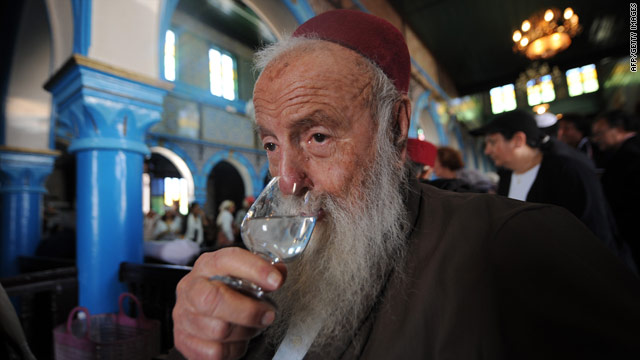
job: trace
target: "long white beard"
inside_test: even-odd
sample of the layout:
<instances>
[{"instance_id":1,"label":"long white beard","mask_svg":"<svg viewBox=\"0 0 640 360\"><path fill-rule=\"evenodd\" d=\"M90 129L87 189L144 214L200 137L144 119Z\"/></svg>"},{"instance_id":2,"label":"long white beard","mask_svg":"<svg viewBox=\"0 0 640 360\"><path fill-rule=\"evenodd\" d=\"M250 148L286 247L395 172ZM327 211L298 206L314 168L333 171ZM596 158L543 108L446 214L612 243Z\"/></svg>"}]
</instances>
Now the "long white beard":
<instances>
[{"instance_id":1,"label":"long white beard","mask_svg":"<svg viewBox=\"0 0 640 360\"><path fill-rule=\"evenodd\" d=\"M408 227L404 202L406 172L398 168L399 161L396 154L381 156L382 151L378 151L377 159L372 166L362 171L361 182L357 189L350 189L345 199L322 196L322 206L328 217L317 224L308 248L300 259L288 265L288 277L282 288L271 295L278 305L278 316L275 322L266 332L267 339L275 346L280 342L289 327L306 328L321 321L322 328L316 337L311 351L319 349L324 345L340 339L351 338L364 316L374 303L385 282L390 271L395 265L404 263L405 238Z\"/></svg>"}]
</instances>

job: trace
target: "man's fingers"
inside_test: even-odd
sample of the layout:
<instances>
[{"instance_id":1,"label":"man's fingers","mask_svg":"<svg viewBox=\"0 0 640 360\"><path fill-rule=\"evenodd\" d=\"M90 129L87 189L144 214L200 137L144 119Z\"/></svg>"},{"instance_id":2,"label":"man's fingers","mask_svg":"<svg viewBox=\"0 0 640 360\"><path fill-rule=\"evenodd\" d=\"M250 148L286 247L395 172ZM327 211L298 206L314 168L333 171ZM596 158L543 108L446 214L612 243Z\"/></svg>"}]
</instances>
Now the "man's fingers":
<instances>
[{"instance_id":1,"label":"man's fingers","mask_svg":"<svg viewBox=\"0 0 640 360\"><path fill-rule=\"evenodd\" d=\"M174 314L184 320L174 326L185 332L197 337L223 342L229 342L246 341L258 334L261 330L256 328L252 328L236 325L213 317L198 315L186 311Z\"/></svg>"},{"instance_id":2,"label":"man's fingers","mask_svg":"<svg viewBox=\"0 0 640 360\"><path fill-rule=\"evenodd\" d=\"M191 293L186 294L188 303L192 306L195 313L206 315L236 324L248 327L263 328L271 324L275 316L275 312L271 305L265 302L243 295L219 281L212 281L202 278L194 280L194 285L201 290L193 297Z\"/></svg>"}]
</instances>

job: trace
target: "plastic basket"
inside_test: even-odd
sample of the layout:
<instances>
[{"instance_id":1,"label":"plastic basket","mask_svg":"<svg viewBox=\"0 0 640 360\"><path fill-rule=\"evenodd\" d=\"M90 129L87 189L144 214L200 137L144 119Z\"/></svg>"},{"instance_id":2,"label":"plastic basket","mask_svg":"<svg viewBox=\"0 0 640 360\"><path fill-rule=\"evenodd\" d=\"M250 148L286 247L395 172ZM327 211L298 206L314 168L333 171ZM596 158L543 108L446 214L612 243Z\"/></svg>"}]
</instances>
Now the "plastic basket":
<instances>
[{"instance_id":1,"label":"plastic basket","mask_svg":"<svg viewBox=\"0 0 640 360\"><path fill-rule=\"evenodd\" d=\"M150 359L160 353L160 321L145 318L140 303L136 297L129 293L122 293L119 298L119 314L105 314L91 315L86 307L76 307L71 311L65 324L61 324L54 329L54 338L55 358L59 360L104 359ZM128 297L137 305L137 317L133 318L126 315L123 309L123 300ZM86 319L74 318L80 312L86 313Z\"/></svg>"}]
</instances>

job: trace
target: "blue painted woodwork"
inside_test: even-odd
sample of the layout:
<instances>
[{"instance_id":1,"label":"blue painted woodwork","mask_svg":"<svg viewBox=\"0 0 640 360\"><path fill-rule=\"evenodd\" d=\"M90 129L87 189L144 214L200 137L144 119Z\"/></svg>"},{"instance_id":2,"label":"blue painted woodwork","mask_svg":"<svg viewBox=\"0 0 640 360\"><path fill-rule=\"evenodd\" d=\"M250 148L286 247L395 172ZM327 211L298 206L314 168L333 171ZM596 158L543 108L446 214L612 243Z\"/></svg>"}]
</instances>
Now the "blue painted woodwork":
<instances>
[{"instance_id":1,"label":"blue painted woodwork","mask_svg":"<svg viewBox=\"0 0 640 360\"><path fill-rule=\"evenodd\" d=\"M0 149L0 196L2 200L2 211L0 217L0 277L16 275L18 271L17 257L25 255L29 256L34 255L41 238L41 224L42 202L43 195L46 191L44 184L46 178L52 171L55 158L55 153L46 154L4 149Z\"/></svg>"},{"instance_id":2,"label":"blue painted woodwork","mask_svg":"<svg viewBox=\"0 0 640 360\"><path fill-rule=\"evenodd\" d=\"M117 311L117 296L125 290L118 280L118 270L121 262L143 262L142 237L142 189L143 159L150 151L144 142L148 128L161 119L163 97L167 94L164 83L136 76L134 81L131 75L86 58L75 55L44 87L52 93L59 119L71 130L73 139L67 151L76 154L77 165L77 260L79 287L79 305L88 307L93 314Z\"/></svg>"},{"instance_id":3,"label":"blue painted woodwork","mask_svg":"<svg viewBox=\"0 0 640 360\"><path fill-rule=\"evenodd\" d=\"M72 0L73 23L74 25L73 53L81 54L87 56L91 41L91 22L92 0Z\"/></svg>"},{"instance_id":4,"label":"blue painted woodwork","mask_svg":"<svg viewBox=\"0 0 640 360\"><path fill-rule=\"evenodd\" d=\"M420 116L420 114L424 108L429 112L438 134L439 144L435 145L448 145L448 139L443 125L440 119L440 117L435 108L435 102L430 99L431 91L428 90L420 95L413 110L412 119L415 119L410 123L409 136L411 138L417 138L417 127Z\"/></svg>"},{"instance_id":5,"label":"blue painted woodwork","mask_svg":"<svg viewBox=\"0 0 640 360\"><path fill-rule=\"evenodd\" d=\"M222 97L213 95L209 90L202 89L178 80L176 80L172 95L183 99L201 102L227 111L231 108L231 111L242 114L246 114L246 101L241 100L236 97L236 100L228 100Z\"/></svg>"},{"instance_id":6,"label":"blue painted woodwork","mask_svg":"<svg viewBox=\"0 0 640 360\"><path fill-rule=\"evenodd\" d=\"M296 0L298 1L290 0L282 0L283 2L291 12L298 23L301 24L308 20L316 15L312 8L307 0Z\"/></svg>"}]
</instances>

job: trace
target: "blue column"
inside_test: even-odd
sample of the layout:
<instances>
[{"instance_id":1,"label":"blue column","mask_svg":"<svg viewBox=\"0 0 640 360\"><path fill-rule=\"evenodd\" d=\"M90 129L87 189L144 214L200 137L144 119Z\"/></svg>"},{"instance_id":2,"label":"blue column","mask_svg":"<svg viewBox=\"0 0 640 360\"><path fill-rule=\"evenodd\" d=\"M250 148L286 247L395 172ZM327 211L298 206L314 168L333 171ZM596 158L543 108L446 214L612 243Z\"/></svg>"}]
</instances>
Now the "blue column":
<instances>
[{"instance_id":1,"label":"blue column","mask_svg":"<svg viewBox=\"0 0 640 360\"><path fill-rule=\"evenodd\" d=\"M52 171L55 158L59 153L52 151L2 147L0 149L0 195L2 202L0 221L0 277L16 275L18 271L17 257L24 255L34 255L41 237L41 227L42 201L43 195L46 191L43 185L46 178Z\"/></svg>"},{"instance_id":2,"label":"blue column","mask_svg":"<svg viewBox=\"0 0 640 360\"><path fill-rule=\"evenodd\" d=\"M52 93L59 120L70 125L74 132L68 151L76 154L77 164L77 260L79 287L79 305L87 307L93 314L117 311L117 297L125 289L118 279L118 270L121 262L143 262L142 211L142 187L143 159L149 152L144 140L148 128L161 119L163 97L168 93L166 83L122 71L75 54L71 60L44 86Z\"/></svg>"}]
</instances>

